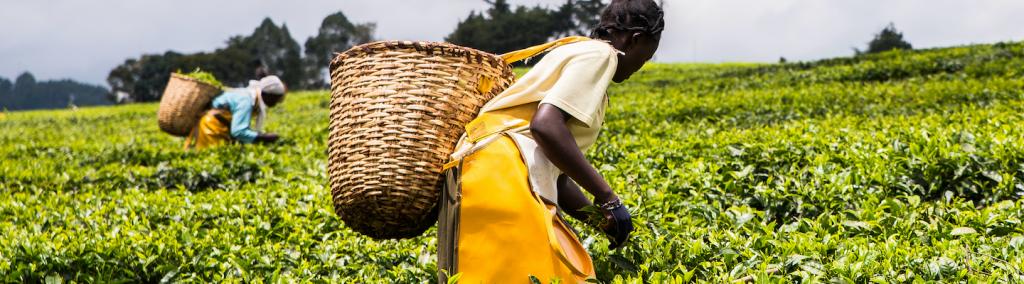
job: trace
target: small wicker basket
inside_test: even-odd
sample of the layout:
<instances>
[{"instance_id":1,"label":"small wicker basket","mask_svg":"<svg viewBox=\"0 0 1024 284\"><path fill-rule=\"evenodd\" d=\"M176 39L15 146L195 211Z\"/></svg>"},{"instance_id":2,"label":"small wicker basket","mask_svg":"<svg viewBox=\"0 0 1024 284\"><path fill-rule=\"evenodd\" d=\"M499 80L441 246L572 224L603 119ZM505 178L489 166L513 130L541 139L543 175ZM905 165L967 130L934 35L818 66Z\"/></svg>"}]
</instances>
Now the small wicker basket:
<instances>
[{"instance_id":1,"label":"small wicker basket","mask_svg":"<svg viewBox=\"0 0 1024 284\"><path fill-rule=\"evenodd\" d=\"M176 73L172 73L162 97L157 115L160 129L169 134L181 137L187 136L197 124L213 98L222 91L214 86Z\"/></svg>"}]
</instances>

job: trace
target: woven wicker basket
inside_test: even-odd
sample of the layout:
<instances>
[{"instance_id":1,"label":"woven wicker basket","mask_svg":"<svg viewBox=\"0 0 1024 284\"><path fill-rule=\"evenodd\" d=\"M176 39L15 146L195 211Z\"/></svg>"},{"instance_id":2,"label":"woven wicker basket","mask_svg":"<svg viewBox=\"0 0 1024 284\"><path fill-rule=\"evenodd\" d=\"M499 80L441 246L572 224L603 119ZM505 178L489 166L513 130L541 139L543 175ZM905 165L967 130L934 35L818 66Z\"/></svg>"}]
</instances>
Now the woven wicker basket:
<instances>
[{"instance_id":1,"label":"woven wicker basket","mask_svg":"<svg viewBox=\"0 0 1024 284\"><path fill-rule=\"evenodd\" d=\"M160 129L167 133L177 136L187 136L201 118L204 110L208 109L211 100L221 92L219 88L173 72L161 99L157 116Z\"/></svg>"},{"instance_id":2,"label":"woven wicker basket","mask_svg":"<svg viewBox=\"0 0 1024 284\"><path fill-rule=\"evenodd\" d=\"M476 50L445 43L388 41L361 45L337 56L331 63L332 94L330 106L329 162L328 171L336 213L354 230L377 239L406 238L418 236L435 223L442 167L464 130L463 126L473 119L483 104L509 86L514 80L512 68L499 56Z\"/></svg>"}]
</instances>

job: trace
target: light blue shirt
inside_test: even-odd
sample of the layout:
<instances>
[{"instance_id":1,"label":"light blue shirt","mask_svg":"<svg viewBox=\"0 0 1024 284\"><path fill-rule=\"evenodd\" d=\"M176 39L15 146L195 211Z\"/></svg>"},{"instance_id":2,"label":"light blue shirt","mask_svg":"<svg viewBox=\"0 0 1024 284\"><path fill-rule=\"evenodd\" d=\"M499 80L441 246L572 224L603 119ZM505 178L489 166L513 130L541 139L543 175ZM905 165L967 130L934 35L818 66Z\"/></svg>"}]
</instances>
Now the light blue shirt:
<instances>
[{"instance_id":1,"label":"light blue shirt","mask_svg":"<svg viewBox=\"0 0 1024 284\"><path fill-rule=\"evenodd\" d=\"M237 140L243 143L250 143L254 142L259 133L251 129L250 123L254 109L255 100L244 90L239 91L228 91L215 98L212 103L212 108L224 109L229 110L232 115L232 119L230 127L230 135Z\"/></svg>"}]
</instances>

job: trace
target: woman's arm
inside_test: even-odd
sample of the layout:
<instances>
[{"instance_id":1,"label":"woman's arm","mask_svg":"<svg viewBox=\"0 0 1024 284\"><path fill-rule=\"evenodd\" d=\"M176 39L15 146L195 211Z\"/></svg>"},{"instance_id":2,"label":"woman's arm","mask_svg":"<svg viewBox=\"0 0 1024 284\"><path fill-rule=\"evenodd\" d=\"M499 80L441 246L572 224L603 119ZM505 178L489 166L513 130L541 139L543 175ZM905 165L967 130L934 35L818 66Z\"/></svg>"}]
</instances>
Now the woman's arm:
<instances>
[{"instance_id":1,"label":"woman's arm","mask_svg":"<svg viewBox=\"0 0 1024 284\"><path fill-rule=\"evenodd\" d=\"M549 104L541 104L532 119L530 129L533 137L547 158L567 176L594 196L596 202L601 204L618 199L616 195L605 180L591 164L586 159L568 128L567 123L572 117L557 107Z\"/></svg>"},{"instance_id":2,"label":"woman's arm","mask_svg":"<svg viewBox=\"0 0 1024 284\"><path fill-rule=\"evenodd\" d=\"M563 174L557 178L557 195L559 206L564 212L575 219L582 221L587 221L588 215L584 212L579 209L581 209L592 204L592 202L583 194L581 190L570 178Z\"/></svg>"},{"instance_id":3,"label":"woman's arm","mask_svg":"<svg viewBox=\"0 0 1024 284\"><path fill-rule=\"evenodd\" d=\"M633 230L631 216L605 180L586 159L576 143L567 126L567 121L572 117L554 105L547 104L541 104L531 123L531 131L536 142L550 161L564 173L558 180L558 191L559 205L575 218L580 220L587 221L585 213L578 210L590 204L579 190L573 185L569 185L574 182L595 196L595 200L604 211L606 222L602 224L593 224L610 236L609 249L616 249L624 244Z\"/></svg>"},{"instance_id":4,"label":"woman's arm","mask_svg":"<svg viewBox=\"0 0 1024 284\"><path fill-rule=\"evenodd\" d=\"M254 143L259 135L256 131L252 130L250 126L253 109L253 107L243 100L239 102L234 102L230 107L232 114L232 119L230 127L230 135L237 140L243 143Z\"/></svg>"}]
</instances>

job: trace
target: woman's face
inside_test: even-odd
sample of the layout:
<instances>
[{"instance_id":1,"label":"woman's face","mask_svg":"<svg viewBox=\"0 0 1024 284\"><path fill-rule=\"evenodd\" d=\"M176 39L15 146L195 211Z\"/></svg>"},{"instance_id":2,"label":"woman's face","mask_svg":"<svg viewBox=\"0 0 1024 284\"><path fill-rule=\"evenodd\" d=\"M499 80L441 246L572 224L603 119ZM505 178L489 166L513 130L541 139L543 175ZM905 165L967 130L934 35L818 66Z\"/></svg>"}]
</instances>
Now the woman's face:
<instances>
[{"instance_id":1,"label":"woman's face","mask_svg":"<svg viewBox=\"0 0 1024 284\"><path fill-rule=\"evenodd\" d=\"M641 69L646 62L652 59L660 44L660 37L653 36L637 33L620 33L613 36L613 45L625 54L619 54L619 59L617 69L613 78L613 82L620 83L630 78L633 74Z\"/></svg>"},{"instance_id":2,"label":"woman's face","mask_svg":"<svg viewBox=\"0 0 1024 284\"><path fill-rule=\"evenodd\" d=\"M264 92L263 94L262 92L262 98L265 104L270 107L273 107L281 103L284 99L284 95L282 94L277 94Z\"/></svg>"}]
</instances>

